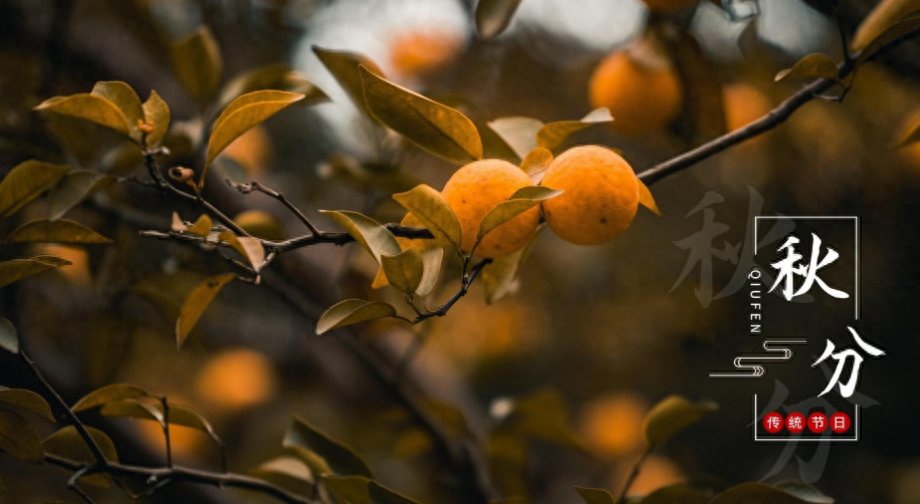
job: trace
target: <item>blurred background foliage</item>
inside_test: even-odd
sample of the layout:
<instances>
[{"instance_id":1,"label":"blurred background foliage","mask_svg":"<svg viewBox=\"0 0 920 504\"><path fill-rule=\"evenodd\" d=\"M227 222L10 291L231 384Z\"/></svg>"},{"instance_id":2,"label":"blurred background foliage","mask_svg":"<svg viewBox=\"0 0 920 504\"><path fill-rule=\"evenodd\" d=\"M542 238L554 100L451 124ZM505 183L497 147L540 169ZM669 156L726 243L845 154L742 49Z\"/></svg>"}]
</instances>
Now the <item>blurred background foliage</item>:
<instances>
[{"instance_id":1,"label":"blurred background foliage","mask_svg":"<svg viewBox=\"0 0 920 504\"><path fill-rule=\"evenodd\" d=\"M763 213L859 214L863 224L865 324L890 357L861 382L863 392L882 404L866 417L864 441L834 448L817 487L842 502L920 503L920 449L911 384L918 343L911 336L916 320L920 145L894 150L891 143L920 106L920 47L911 42L860 70L844 103L813 100L781 127L653 186L662 220L643 210L625 235L601 247L576 247L544 232L510 296L487 307L479 285L448 316L413 328L385 322L361 327L359 336L383 353L402 351L417 331L428 340L412 369L427 393L464 411L470 428L479 433L502 408L502 399L554 388L581 449L541 441L509 449L494 438L489 450L504 460L495 478L508 494L525 493L536 502L577 502L572 485L618 489L643 449L641 422L650 405L671 393L720 401L722 410L651 456L630 493L643 494L670 483L712 477L731 482L762 479L779 457L783 447L750 442L747 396L742 390L716 386L706 375L736 351L732 338L745 314L741 295L717 299L704 309L695 295L696 271L672 291L688 255L672 243L700 230L700 214L684 217L710 190L724 196L715 217L731 227L724 240L738 244L747 233L749 187L764 197ZM817 1L761 0L756 18L734 19L708 0L669 17L649 13L639 0L524 0L506 32L488 43L476 39L469 2L457 0L10 0L0 3L0 166L4 172L26 158L63 161L116 174L129 174L139 166L107 131L86 129L95 140L64 151L52 139L56 129L30 110L47 97L88 91L97 80L125 80L144 98L153 88L171 107L174 129L193 131L200 106L183 91L171 68L168 46L206 24L219 42L226 80L258 66L283 63L303 73L332 99L329 103L288 111L243 135L220 155L217 177L264 182L307 209L352 209L385 221L399 221L403 213L388 196L422 182L439 188L456 168L417 148L398 149L359 113L310 49L313 45L366 53L393 80L465 112L480 128L488 156L517 160L485 125L496 118L522 115L546 121L579 118L592 109L588 90L593 70L609 54L630 45L652 27L695 39L701 54L693 79L682 76L680 114L668 125L636 136L598 127L573 135L570 144L596 143L620 149L637 171L763 115L797 87L772 81L775 73L813 51L841 57L835 22L827 5ZM292 412L356 447L388 485L428 502L455 502L440 485L428 442L332 336L315 337L313 314L344 297L382 298L390 294L368 288L378 266L357 247L309 247L279 260L285 284L301 286L296 307L272 290L239 283L227 286L179 354L172 335L178 306L193 285L218 269L211 258L185 245L139 238L133 211L120 218L87 204L70 215L115 239L115 246L37 246L27 251L65 257L75 264L0 291L0 312L19 326L48 376L70 400L111 381L135 383L201 409L226 441L234 469L244 471L275 455ZM61 475L0 459L7 502L68 497ZM163 437L153 422L89 418L112 427L124 461L159 461ZM209 196L231 212L269 212L289 234L300 224L268 198L244 198L220 184L210 184ZM204 433L176 426L172 443L179 462L212 466L219 455ZM152 192L112 186L105 201L167 220L175 205ZM159 502L261 502L260 497L179 486L153 496ZM847 0L840 3L841 22L850 33L874 4L869 0ZM731 279L735 265L716 261L716 289ZM29 206L0 231L4 235L42 210ZM11 387L23 379L1 359L0 378ZM794 457L774 480L801 478ZM672 57L691 43L679 38L667 50ZM799 321L784 321L778 329L794 330ZM4 260L20 251L3 245ZM170 147L181 157L181 136Z\"/></svg>"}]
</instances>

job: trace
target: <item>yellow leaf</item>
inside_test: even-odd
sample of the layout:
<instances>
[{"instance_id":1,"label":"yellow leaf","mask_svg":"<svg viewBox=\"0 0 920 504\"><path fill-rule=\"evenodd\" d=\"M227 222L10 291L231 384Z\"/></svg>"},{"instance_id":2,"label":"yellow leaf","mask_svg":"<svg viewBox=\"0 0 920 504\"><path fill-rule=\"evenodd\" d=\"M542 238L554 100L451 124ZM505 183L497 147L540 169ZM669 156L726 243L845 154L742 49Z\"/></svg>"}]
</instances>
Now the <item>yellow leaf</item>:
<instances>
[{"instance_id":1,"label":"yellow leaf","mask_svg":"<svg viewBox=\"0 0 920 504\"><path fill-rule=\"evenodd\" d=\"M42 219L24 223L9 234L6 239L6 243L65 243L100 244L113 243L111 240L76 222L64 219L53 221Z\"/></svg>"},{"instance_id":2,"label":"yellow leaf","mask_svg":"<svg viewBox=\"0 0 920 504\"><path fill-rule=\"evenodd\" d=\"M391 232L374 220L357 212L345 211L330 211L323 210L319 212L330 217L370 253L380 265L382 255L396 256L401 252L401 248Z\"/></svg>"},{"instance_id":3,"label":"yellow leaf","mask_svg":"<svg viewBox=\"0 0 920 504\"><path fill-rule=\"evenodd\" d=\"M58 182L71 168L66 165L58 165L30 160L15 166L0 183L0 217L6 218L12 215L25 205Z\"/></svg>"},{"instance_id":4,"label":"yellow leaf","mask_svg":"<svg viewBox=\"0 0 920 504\"><path fill-rule=\"evenodd\" d=\"M135 91L127 83L117 81L97 82L90 94L102 97L115 105L122 114L127 122L129 136L136 141L140 140L140 132L137 128L138 121L144 121L145 116L141 102Z\"/></svg>"},{"instance_id":5,"label":"yellow leaf","mask_svg":"<svg viewBox=\"0 0 920 504\"><path fill-rule=\"evenodd\" d=\"M477 244L488 233L499 226L540 203L563 193L563 191L541 186L527 186L518 190L505 201L498 204L485 215L480 223L477 239Z\"/></svg>"},{"instance_id":6,"label":"yellow leaf","mask_svg":"<svg viewBox=\"0 0 920 504\"><path fill-rule=\"evenodd\" d=\"M328 96L301 73L296 71L285 65L277 64L264 65L244 73L233 78L222 88L218 102L221 108L223 108L241 95L262 90L281 90L305 95L305 103L313 104L329 101Z\"/></svg>"},{"instance_id":7,"label":"yellow leaf","mask_svg":"<svg viewBox=\"0 0 920 504\"><path fill-rule=\"evenodd\" d=\"M920 9L920 0L882 0L875 7L864 19L855 32L851 45L852 50L857 51L865 48L887 29L912 12Z\"/></svg>"},{"instance_id":8,"label":"yellow leaf","mask_svg":"<svg viewBox=\"0 0 920 504\"><path fill-rule=\"evenodd\" d=\"M41 255L26 259L16 259L0 262L0 287L3 287L21 279L55 268L66 265L71 265L71 262L57 257Z\"/></svg>"},{"instance_id":9,"label":"yellow leaf","mask_svg":"<svg viewBox=\"0 0 920 504\"><path fill-rule=\"evenodd\" d=\"M372 114L384 124L426 150L450 161L462 164L482 158L482 143L478 132L473 122L460 112L386 80L361 66L360 71L367 105Z\"/></svg>"},{"instance_id":10,"label":"yellow leaf","mask_svg":"<svg viewBox=\"0 0 920 504\"><path fill-rule=\"evenodd\" d=\"M73 426L67 426L52 434L42 442L46 453L58 456L66 459L89 464L94 462L95 458L90 448ZM92 427L86 426L86 430L99 447L106 460L117 464L119 460L113 441L104 433ZM82 478L81 482L103 487L109 487L109 478L101 474L94 474Z\"/></svg>"},{"instance_id":11,"label":"yellow leaf","mask_svg":"<svg viewBox=\"0 0 920 504\"><path fill-rule=\"evenodd\" d=\"M637 177L637 179L639 190L639 203L647 208L660 217L663 216L662 215L649 189L642 180Z\"/></svg>"},{"instance_id":12,"label":"yellow leaf","mask_svg":"<svg viewBox=\"0 0 920 504\"><path fill-rule=\"evenodd\" d=\"M260 271L265 258L265 252L264 248L259 240L251 237L238 237L228 231L223 231L218 236L218 240L225 242L228 244L242 256L246 258L256 272Z\"/></svg>"},{"instance_id":13,"label":"yellow leaf","mask_svg":"<svg viewBox=\"0 0 920 504\"><path fill-rule=\"evenodd\" d=\"M73 412L80 412L101 406L107 403L130 398L143 397L148 395L147 392L140 388L129 384L111 384L95 390L86 395L76 402L72 407Z\"/></svg>"},{"instance_id":14,"label":"yellow leaf","mask_svg":"<svg viewBox=\"0 0 920 504\"><path fill-rule=\"evenodd\" d=\"M515 280L533 248L540 233L546 226L545 222L539 226L527 244L522 249L511 254L494 260L492 264L482 270L481 275L487 304L491 304L505 296L510 292Z\"/></svg>"},{"instance_id":15,"label":"yellow leaf","mask_svg":"<svg viewBox=\"0 0 920 504\"><path fill-rule=\"evenodd\" d=\"M218 45L211 31L206 27L202 26L192 34L176 42L171 48L171 57L174 71L180 82L191 97L197 101L204 102L211 98L216 91L221 79L223 68L223 62Z\"/></svg>"},{"instance_id":16,"label":"yellow leaf","mask_svg":"<svg viewBox=\"0 0 920 504\"><path fill-rule=\"evenodd\" d=\"M572 134L592 126L612 123L614 120L608 108L602 107L592 111L580 120L576 120L558 121L545 124L538 131L536 135L537 145L545 148L551 151L558 149L568 138Z\"/></svg>"},{"instance_id":17,"label":"yellow leaf","mask_svg":"<svg viewBox=\"0 0 920 504\"><path fill-rule=\"evenodd\" d=\"M170 122L170 111L168 106L155 91L152 91L147 101L142 104L145 121L153 123L153 131L147 134L146 141L148 146L152 146L158 144L162 139L168 130Z\"/></svg>"},{"instance_id":18,"label":"yellow leaf","mask_svg":"<svg viewBox=\"0 0 920 504\"><path fill-rule=\"evenodd\" d=\"M515 153L520 159L524 159L534 149L538 147L536 139L537 134L544 125L542 122L532 117L512 117L500 118L489 122L488 125Z\"/></svg>"},{"instance_id":19,"label":"yellow leaf","mask_svg":"<svg viewBox=\"0 0 920 504\"><path fill-rule=\"evenodd\" d=\"M32 464L41 464L44 460L44 452L41 437L32 425L27 420L17 413L4 409L0 409L0 449L25 462Z\"/></svg>"},{"instance_id":20,"label":"yellow leaf","mask_svg":"<svg viewBox=\"0 0 920 504\"><path fill-rule=\"evenodd\" d=\"M879 35L872 40L859 54L856 61L856 67L867 61L880 50L890 43L908 36L920 29L920 15L912 15L899 22L898 22L886 29Z\"/></svg>"},{"instance_id":21,"label":"yellow leaf","mask_svg":"<svg viewBox=\"0 0 920 504\"><path fill-rule=\"evenodd\" d=\"M396 316L396 310L391 305L381 302L371 302L358 299L349 299L336 304L325 311L317 322L316 331L317 335L321 335L333 329L370 320Z\"/></svg>"},{"instance_id":22,"label":"yellow leaf","mask_svg":"<svg viewBox=\"0 0 920 504\"><path fill-rule=\"evenodd\" d=\"M371 119L376 120L368 108L359 68L363 66L370 72L382 78L385 77L383 72L372 60L361 54L344 51L336 51L313 46L312 50L341 86L361 112Z\"/></svg>"},{"instance_id":23,"label":"yellow leaf","mask_svg":"<svg viewBox=\"0 0 920 504\"><path fill-rule=\"evenodd\" d=\"M50 112L89 121L114 130L126 136L130 136L127 119L117 106L107 99L100 96L88 93L83 93L64 97L55 97L47 100L35 107L35 110Z\"/></svg>"},{"instance_id":24,"label":"yellow leaf","mask_svg":"<svg viewBox=\"0 0 920 504\"><path fill-rule=\"evenodd\" d=\"M393 199L399 203L418 219L435 237L439 242L439 244L450 245L459 250L462 242L462 230L458 219L446 200L441 193L427 185L421 184L409 191L393 195Z\"/></svg>"},{"instance_id":25,"label":"yellow leaf","mask_svg":"<svg viewBox=\"0 0 920 504\"><path fill-rule=\"evenodd\" d=\"M381 255L381 265L390 284L402 292L407 293L414 293L418 287L422 279L424 271L421 254L417 248L410 248L394 256L386 255Z\"/></svg>"},{"instance_id":26,"label":"yellow leaf","mask_svg":"<svg viewBox=\"0 0 920 504\"><path fill-rule=\"evenodd\" d=\"M211 277L201 282L193 289L184 302L176 326L177 348L181 349L184 342L204 312L222 288L236 277L233 273L229 273Z\"/></svg>"},{"instance_id":27,"label":"yellow leaf","mask_svg":"<svg viewBox=\"0 0 920 504\"><path fill-rule=\"evenodd\" d=\"M439 276L444 250L440 248L421 250L421 257L423 265L423 275L419 284L415 291L420 297L427 297L436 286Z\"/></svg>"},{"instance_id":28,"label":"yellow leaf","mask_svg":"<svg viewBox=\"0 0 920 504\"><path fill-rule=\"evenodd\" d=\"M112 184L116 179L95 171L78 169L70 171L56 187L49 193L48 200L49 220L53 221L62 217L71 209L102 189Z\"/></svg>"},{"instance_id":29,"label":"yellow leaf","mask_svg":"<svg viewBox=\"0 0 920 504\"><path fill-rule=\"evenodd\" d=\"M181 220L175 211L173 215L171 227L172 231L179 232L185 232L197 235L206 238L210 235L213 226L210 217L203 213L192 226L188 226Z\"/></svg>"},{"instance_id":30,"label":"yellow leaf","mask_svg":"<svg viewBox=\"0 0 920 504\"><path fill-rule=\"evenodd\" d=\"M476 6L475 15L476 28L480 38L483 40L490 40L499 35L506 29L519 5L521 0L479 0Z\"/></svg>"},{"instance_id":31,"label":"yellow leaf","mask_svg":"<svg viewBox=\"0 0 920 504\"><path fill-rule=\"evenodd\" d=\"M656 446L666 441L682 430L718 410L718 405L711 402L704 402L694 403L681 396L672 395L659 402L649 411L644 422L643 429L648 446Z\"/></svg>"},{"instance_id":32,"label":"yellow leaf","mask_svg":"<svg viewBox=\"0 0 920 504\"><path fill-rule=\"evenodd\" d=\"M818 53L814 53L806 56L800 60L791 68L783 70L776 74L775 81L779 81L795 79L814 79L818 78L829 79L837 79L839 74L837 65L828 56Z\"/></svg>"},{"instance_id":33,"label":"yellow leaf","mask_svg":"<svg viewBox=\"0 0 920 504\"><path fill-rule=\"evenodd\" d=\"M548 149L541 147L537 147L528 153L521 163L520 168L526 173L533 178L545 171L550 165L554 159L553 155Z\"/></svg>"},{"instance_id":34,"label":"yellow leaf","mask_svg":"<svg viewBox=\"0 0 920 504\"><path fill-rule=\"evenodd\" d=\"M205 169L202 173L199 186L203 186L207 169L217 155L242 134L292 104L303 99L305 95L283 91L263 90L243 95L232 102L220 115L215 122L209 139Z\"/></svg>"}]
</instances>

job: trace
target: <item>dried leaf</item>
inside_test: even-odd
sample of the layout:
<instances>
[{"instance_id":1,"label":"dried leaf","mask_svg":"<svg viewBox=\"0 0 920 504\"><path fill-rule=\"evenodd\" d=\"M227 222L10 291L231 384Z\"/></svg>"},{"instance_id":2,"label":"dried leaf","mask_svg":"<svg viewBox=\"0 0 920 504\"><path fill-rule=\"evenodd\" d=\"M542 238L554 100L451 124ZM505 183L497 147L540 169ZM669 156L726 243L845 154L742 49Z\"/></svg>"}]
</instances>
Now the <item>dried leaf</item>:
<instances>
[{"instance_id":1,"label":"dried leaf","mask_svg":"<svg viewBox=\"0 0 920 504\"><path fill-rule=\"evenodd\" d=\"M796 79L837 79L839 74L837 64L827 56L819 53L806 55L791 68L783 70L776 74L775 81L780 81Z\"/></svg>"},{"instance_id":2,"label":"dried leaf","mask_svg":"<svg viewBox=\"0 0 920 504\"><path fill-rule=\"evenodd\" d=\"M265 90L254 92L241 96L228 105L220 115L215 122L209 139L205 169L202 173L198 186L202 186L208 168L216 156L222 152L229 144L249 130L290 105L304 99L305 95L282 91Z\"/></svg>"},{"instance_id":3,"label":"dried leaf","mask_svg":"<svg viewBox=\"0 0 920 504\"><path fill-rule=\"evenodd\" d=\"M206 27L202 26L192 34L176 42L171 48L171 57L174 71L181 84L192 98L200 102L204 102L210 99L216 91L220 82L223 70L223 62L218 45L211 31Z\"/></svg>"},{"instance_id":4,"label":"dried leaf","mask_svg":"<svg viewBox=\"0 0 920 504\"><path fill-rule=\"evenodd\" d=\"M71 168L66 165L59 165L30 160L15 166L0 183L0 217L5 218L11 216L21 208L58 182Z\"/></svg>"},{"instance_id":5,"label":"dried leaf","mask_svg":"<svg viewBox=\"0 0 920 504\"><path fill-rule=\"evenodd\" d=\"M64 219L53 221L41 219L24 223L9 234L6 239L6 243L59 243L82 244L102 244L113 243L111 240L76 222Z\"/></svg>"},{"instance_id":6,"label":"dried leaf","mask_svg":"<svg viewBox=\"0 0 920 504\"><path fill-rule=\"evenodd\" d=\"M663 217L648 187L642 180L637 177L637 179L639 190L639 203L647 208L660 217Z\"/></svg>"},{"instance_id":7,"label":"dried leaf","mask_svg":"<svg viewBox=\"0 0 920 504\"><path fill-rule=\"evenodd\" d=\"M295 415L284 438L284 446L301 448L314 452L323 458L328 465L336 474L364 476L369 478L373 477L370 469L360 456L347 446L335 440Z\"/></svg>"},{"instance_id":8,"label":"dried leaf","mask_svg":"<svg viewBox=\"0 0 920 504\"><path fill-rule=\"evenodd\" d=\"M21 279L52 269L62 266L72 264L70 261L52 256L46 256L42 255L26 259L15 259L3 262L0 262L0 287L3 287Z\"/></svg>"},{"instance_id":9,"label":"dried leaf","mask_svg":"<svg viewBox=\"0 0 920 504\"><path fill-rule=\"evenodd\" d=\"M399 203L418 219L433 234L440 244L449 244L459 251L462 241L462 229L458 219L442 194L428 185L422 184L409 191L393 195L393 199Z\"/></svg>"},{"instance_id":10,"label":"dried leaf","mask_svg":"<svg viewBox=\"0 0 920 504\"><path fill-rule=\"evenodd\" d=\"M480 223L477 241L481 241L485 235L502 224L510 220L540 203L563 193L563 191L541 186L527 186L518 190L507 200L496 205L485 215Z\"/></svg>"},{"instance_id":11,"label":"dried leaf","mask_svg":"<svg viewBox=\"0 0 920 504\"><path fill-rule=\"evenodd\" d=\"M536 119L527 117L508 117L496 119L487 124L515 153L521 159L523 159L538 146L536 138L537 134L544 125L542 122Z\"/></svg>"},{"instance_id":12,"label":"dried leaf","mask_svg":"<svg viewBox=\"0 0 920 504\"><path fill-rule=\"evenodd\" d=\"M460 112L386 80L361 66L360 71L367 105L373 116L392 129L426 150L450 161L462 164L482 158L482 143L478 132L473 122Z\"/></svg>"},{"instance_id":13,"label":"dried leaf","mask_svg":"<svg viewBox=\"0 0 920 504\"><path fill-rule=\"evenodd\" d=\"M423 276L415 292L418 296L427 297L437 284L444 252L442 248L421 250L421 255L423 266Z\"/></svg>"},{"instance_id":14,"label":"dried leaf","mask_svg":"<svg viewBox=\"0 0 920 504\"><path fill-rule=\"evenodd\" d=\"M25 462L33 464L41 464L44 460L44 452L41 437L31 424L19 414L9 410L0 409L0 449Z\"/></svg>"},{"instance_id":15,"label":"dried leaf","mask_svg":"<svg viewBox=\"0 0 920 504\"><path fill-rule=\"evenodd\" d=\"M856 51L866 48L884 32L910 13L920 9L920 0L881 0L864 19L857 29L850 44L852 50ZM859 58L862 59L862 53Z\"/></svg>"},{"instance_id":16,"label":"dried leaf","mask_svg":"<svg viewBox=\"0 0 920 504\"><path fill-rule=\"evenodd\" d=\"M475 18L476 26L480 39L485 40L490 40L501 34L508 26L521 1L522 0L479 0L476 6L475 13Z\"/></svg>"},{"instance_id":17,"label":"dried leaf","mask_svg":"<svg viewBox=\"0 0 920 504\"><path fill-rule=\"evenodd\" d=\"M682 430L718 410L718 405L712 402L704 402L694 403L681 396L672 395L659 402L650 410L645 419L643 427L646 441L649 446L656 446L668 440Z\"/></svg>"},{"instance_id":18,"label":"dried leaf","mask_svg":"<svg viewBox=\"0 0 920 504\"><path fill-rule=\"evenodd\" d=\"M108 82L97 82L90 94L99 96L109 101L117 107L124 117L128 126L127 130L130 137L139 143L141 132L137 128L138 121L144 121L145 117L144 111L140 100L135 91L127 83L116 81Z\"/></svg>"},{"instance_id":19,"label":"dried leaf","mask_svg":"<svg viewBox=\"0 0 920 504\"><path fill-rule=\"evenodd\" d=\"M357 212L345 211L330 211L323 210L319 212L330 217L370 253L381 266L381 256L385 255L392 256L398 255L402 250L391 232L374 220Z\"/></svg>"},{"instance_id":20,"label":"dried leaf","mask_svg":"<svg viewBox=\"0 0 920 504\"><path fill-rule=\"evenodd\" d=\"M184 302L176 324L177 348L180 349L191 331L220 290L228 283L236 278L235 274L229 273L211 277L201 282L193 289Z\"/></svg>"},{"instance_id":21,"label":"dried leaf","mask_svg":"<svg viewBox=\"0 0 920 504\"><path fill-rule=\"evenodd\" d=\"M538 131L536 137L537 145L551 151L558 149L568 138L572 134L592 126L612 123L614 119L609 110L605 106L592 111L580 120L557 121L545 124Z\"/></svg>"},{"instance_id":22,"label":"dried leaf","mask_svg":"<svg viewBox=\"0 0 920 504\"><path fill-rule=\"evenodd\" d=\"M70 210L87 199L100 190L110 185L116 180L112 177L92 170L77 169L69 171L61 182L48 194L48 217L51 222L61 218Z\"/></svg>"},{"instance_id":23,"label":"dried leaf","mask_svg":"<svg viewBox=\"0 0 920 504\"><path fill-rule=\"evenodd\" d=\"M415 248L409 248L404 251L394 256L386 255L381 255L381 266L390 284L402 292L407 293L414 293L421 283L424 271L421 254L419 250Z\"/></svg>"},{"instance_id":24,"label":"dried leaf","mask_svg":"<svg viewBox=\"0 0 920 504\"><path fill-rule=\"evenodd\" d=\"M265 258L265 250L261 243L258 239L250 237L238 237L229 231L225 231L218 234L218 240L227 243L237 252L242 256L245 257L256 272L261 270Z\"/></svg>"},{"instance_id":25,"label":"dried leaf","mask_svg":"<svg viewBox=\"0 0 920 504\"><path fill-rule=\"evenodd\" d=\"M0 402L3 402L15 405L37 414L53 422L56 422L48 403L42 396L32 391L24 389L12 389L4 387L0 387Z\"/></svg>"},{"instance_id":26,"label":"dried leaf","mask_svg":"<svg viewBox=\"0 0 920 504\"><path fill-rule=\"evenodd\" d=\"M178 213L174 212L172 219L171 230L177 232L185 232L206 238L209 236L213 227L213 223L208 215L202 214L193 225L188 226L179 218Z\"/></svg>"},{"instance_id":27,"label":"dried leaf","mask_svg":"<svg viewBox=\"0 0 920 504\"><path fill-rule=\"evenodd\" d=\"M368 108L365 96L359 69L362 66L376 75L384 77L383 73L377 65L364 55L345 51L336 51L313 46L312 50L346 92L361 112L371 119L377 120Z\"/></svg>"},{"instance_id":28,"label":"dried leaf","mask_svg":"<svg viewBox=\"0 0 920 504\"><path fill-rule=\"evenodd\" d=\"M82 93L64 97L53 97L36 106L34 110L49 112L89 121L114 130L126 136L130 136L130 128L124 115L115 104L103 97L88 93Z\"/></svg>"},{"instance_id":29,"label":"dried leaf","mask_svg":"<svg viewBox=\"0 0 920 504\"><path fill-rule=\"evenodd\" d=\"M100 388L88 394L75 403L71 409L75 412L80 412L104 405L104 404L130 398L143 397L147 396L147 392L136 386L125 384L112 384Z\"/></svg>"},{"instance_id":30,"label":"dried leaf","mask_svg":"<svg viewBox=\"0 0 920 504\"><path fill-rule=\"evenodd\" d=\"M396 316L397 312L391 305L381 302L371 302L358 299L350 299L339 302L325 311L317 322L316 331L317 335L322 335L330 330L370 320Z\"/></svg>"},{"instance_id":31,"label":"dried leaf","mask_svg":"<svg viewBox=\"0 0 920 504\"><path fill-rule=\"evenodd\" d=\"M170 111L168 106L155 91L151 91L150 95L147 101L142 104L145 121L153 124L153 131L147 134L146 143L149 146L153 146L159 143L168 131L170 122Z\"/></svg>"}]
</instances>

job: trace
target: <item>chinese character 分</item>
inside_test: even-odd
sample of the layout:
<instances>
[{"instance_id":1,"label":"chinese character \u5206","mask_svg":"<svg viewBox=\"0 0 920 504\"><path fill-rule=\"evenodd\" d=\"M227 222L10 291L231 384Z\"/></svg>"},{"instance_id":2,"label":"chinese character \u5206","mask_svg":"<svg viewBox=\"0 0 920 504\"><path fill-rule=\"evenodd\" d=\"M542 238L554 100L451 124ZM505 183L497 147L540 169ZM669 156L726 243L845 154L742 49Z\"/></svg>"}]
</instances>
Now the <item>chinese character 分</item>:
<instances>
[{"instance_id":1,"label":"chinese character \u5206","mask_svg":"<svg viewBox=\"0 0 920 504\"><path fill-rule=\"evenodd\" d=\"M828 340L823 354L811 366L815 367L830 357L837 361L837 366L826 388L817 397L821 397L833 389L834 385L838 384L841 395L845 398L851 397L855 391L859 377L859 370L864 359L857 351L848 348L835 353L836 348L832 341ZM870 356L877 358L885 355L884 351L865 342L853 328L848 326L848 329L859 347ZM841 382L840 378L847 359L852 359L852 370L846 383Z\"/></svg>"},{"instance_id":2,"label":"chinese character \u5206","mask_svg":"<svg viewBox=\"0 0 920 504\"><path fill-rule=\"evenodd\" d=\"M838 299L849 298L849 294L830 287L817 275L818 271L836 261L839 255L834 249L827 247L827 253L819 260L822 241L816 234L812 233L812 252L808 264L798 264L803 256L796 251L795 246L801 241L795 236L789 236L778 251L786 250L786 256L770 266L779 271L776 280L769 292L773 292L782 282L783 287L781 292L787 301L795 297L808 292L815 283L826 293ZM795 289L795 274L804 278L798 289Z\"/></svg>"}]
</instances>

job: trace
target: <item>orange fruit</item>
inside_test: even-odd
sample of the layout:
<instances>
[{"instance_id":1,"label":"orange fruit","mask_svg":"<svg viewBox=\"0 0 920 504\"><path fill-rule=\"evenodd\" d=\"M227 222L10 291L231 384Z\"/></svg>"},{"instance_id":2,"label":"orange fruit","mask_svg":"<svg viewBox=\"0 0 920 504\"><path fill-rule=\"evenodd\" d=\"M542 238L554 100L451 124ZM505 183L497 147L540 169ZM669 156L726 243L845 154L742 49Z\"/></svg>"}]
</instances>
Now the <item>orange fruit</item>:
<instances>
[{"instance_id":1,"label":"orange fruit","mask_svg":"<svg viewBox=\"0 0 920 504\"><path fill-rule=\"evenodd\" d=\"M261 353L249 349L239 348L224 351L207 362L196 379L195 385L199 396L207 402L223 409L231 410L244 409L266 402L275 394L277 386L277 377L271 361Z\"/></svg>"},{"instance_id":2,"label":"orange fruit","mask_svg":"<svg viewBox=\"0 0 920 504\"><path fill-rule=\"evenodd\" d=\"M457 37L431 31L427 32L420 32L416 31L393 37L390 42L390 61L396 73L403 76L420 78L430 75L448 64L457 56L462 44L461 40Z\"/></svg>"},{"instance_id":3,"label":"orange fruit","mask_svg":"<svg viewBox=\"0 0 920 504\"><path fill-rule=\"evenodd\" d=\"M521 188L532 185L530 178L517 166L503 160L491 159L473 162L462 167L452 176L443 189L442 193L461 224L462 234L462 249L469 252L475 244L481 220L494 206L506 200ZM510 254L524 247L539 225L539 207L535 206L494 229L484 236L482 242L476 247L475 255L485 258L499 258Z\"/></svg>"},{"instance_id":4,"label":"orange fruit","mask_svg":"<svg viewBox=\"0 0 920 504\"><path fill-rule=\"evenodd\" d=\"M614 130L627 135L639 135L661 130L669 124L680 112L683 101L683 94L678 76L671 63L655 45L644 40L629 50L613 52L598 64L591 78L589 86L589 99L594 107L607 107L615 119L611 126Z\"/></svg>"},{"instance_id":5,"label":"orange fruit","mask_svg":"<svg viewBox=\"0 0 920 504\"><path fill-rule=\"evenodd\" d=\"M685 9L686 9L697 4L699 0L643 0L650 10L659 13L671 13Z\"/></svg>"},{"instance_id":6,"label":"orange fruit","mask_svg":"<svg viewBox=\"0 0 920 504\"><path fill-rule=\"evenodd\" d=\"M582 411L580 425L585 440L605 455L618 456L633 452L643 445L643 434L642 430L644 419L648 410L648 406L642 398L630 393L611 393L599 397L586 404Z\"/></svg>"},{"instance_id":7,"label":"orange fruit","mask_svg":"<svg viewBox=\"0 0 920 504\"><path fill-rule=\"evenodd\" d=\"M572 243L582 245L595 245L611 240L627 228L636 214L639 201L639 188L637 179L630 165L618 154L609 149L599 146L579 146L566 151L554 159L544 176L541 185L565 191L561 195L543 202L542 207L547 224L558 236Z\"/></svg>"},{"instance_id":8,"label":"orange fruit","mask_svg":"<svg viewBox=\"0 0 920 504\"><path fill-rule=\"evenodd\" d=\"M765 115L772 109L772 104L768 97L756 87L746 83L734 83L723 86L723 105L725 113L726 125L730 132L744 127Z\"/></svg>"}]
</instances>

